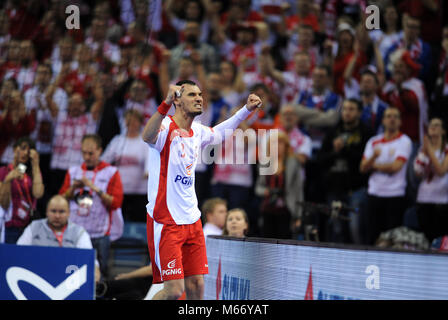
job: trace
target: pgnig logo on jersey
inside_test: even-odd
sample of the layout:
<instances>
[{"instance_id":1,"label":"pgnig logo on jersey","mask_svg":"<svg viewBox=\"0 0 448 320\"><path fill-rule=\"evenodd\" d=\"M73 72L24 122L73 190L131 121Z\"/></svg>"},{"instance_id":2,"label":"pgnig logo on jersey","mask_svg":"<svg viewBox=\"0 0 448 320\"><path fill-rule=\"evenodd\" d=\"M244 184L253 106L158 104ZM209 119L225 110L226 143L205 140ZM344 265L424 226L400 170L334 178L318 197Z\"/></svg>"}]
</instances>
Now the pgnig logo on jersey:
<instances>
[{"instance_id":1,"label":"pgnig logo on jersey","mask_svg":"<svg viewBox=\"0 0 448 320\"><path fill-rule=\"evenodd\" d=\"M174 259L167 264L168 270L163 270L162 272L162 276L177 275L182 273L182 272L181 268L175 268L176 259Z\"/></svg>"},{"instance_id":2,"label":"pgnig logo on jersey","mask_svg":"<svg viewBox=\"0 0 448 320\"><path fill-rule=\"evenodd\" d=\"M184 177L180 175L176 175L175 181L174 182L176 183L180 183L186 186L191 186L193 183L193 178L188 176L186 177Z\"/></svg>"}]
</instances>

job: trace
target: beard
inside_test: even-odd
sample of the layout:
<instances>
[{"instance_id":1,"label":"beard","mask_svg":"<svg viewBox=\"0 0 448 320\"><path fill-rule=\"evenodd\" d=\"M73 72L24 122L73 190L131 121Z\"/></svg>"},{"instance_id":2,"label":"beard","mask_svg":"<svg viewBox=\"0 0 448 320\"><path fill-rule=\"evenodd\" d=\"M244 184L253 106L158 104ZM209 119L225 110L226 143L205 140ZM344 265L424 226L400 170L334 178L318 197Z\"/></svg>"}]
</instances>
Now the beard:
<instances>
[{"instance_id":1,"label":"beard","mask_svg":"<svg viewBox=\"0 0 448 320\"><path fill-rule=\"evenodd\" d=\"M188 113L189 116L194 118L195 117L200 115L204 112L201 110L197 111L193 111Z\"/></svg>"}]
</instances>

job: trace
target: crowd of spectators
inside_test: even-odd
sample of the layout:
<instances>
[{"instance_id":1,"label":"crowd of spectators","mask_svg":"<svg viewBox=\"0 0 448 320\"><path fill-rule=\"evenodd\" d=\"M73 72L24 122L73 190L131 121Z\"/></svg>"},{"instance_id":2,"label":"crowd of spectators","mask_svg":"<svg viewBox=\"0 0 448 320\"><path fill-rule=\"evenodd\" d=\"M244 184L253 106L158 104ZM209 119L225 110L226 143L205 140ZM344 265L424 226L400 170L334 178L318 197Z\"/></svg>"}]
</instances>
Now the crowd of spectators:
<instances>
[{"instance_id":1,"label":"crowd of spectators","mask_svg":"<svg viewBox=\"0 0 448 320\"><path fill-rule=\"evenodd\" d=\"M184 79L194 80L204 93L205 111L196 119L206 126L213 126L228 118L242 106L249 91L259 95L264 105L239 126L239 130L256 132L257 139L278 150L274 174L261 175L261 162L197 164L195 185L200 209L209 198L223 198L225 207L245 219L244 235L274 238L300 238L310 225L316 227L321 241L363 244L374 244L381 232L405 225L423 233L431 241L448 233L448 156L445 124L448 119L448 45L447 5L442 0L282 0L71 0L8 0L0 3L0 164L0 200L9 242L16 241L32 219L44 218L47 201L58 192L69 198L72 218L89 232L94 248L108 247L112 214L121 208L125 222L145 222L148 163L144 143L138 139L140 131L166 95L169 85ZM229 137L221 147L247 159L259 159L263 143L234 144ZM65 9L70 3L80 8L80 29L67 29ZM379 8L379 29L368 30L366 7L372 3ZM312 210L305 203L325 204L333 208L337 201L343 204L335 215ZM89 201L98 204L101 221L89 221ZM99 259L102 270L107 254Z\"/></svg>"}]
</instances>

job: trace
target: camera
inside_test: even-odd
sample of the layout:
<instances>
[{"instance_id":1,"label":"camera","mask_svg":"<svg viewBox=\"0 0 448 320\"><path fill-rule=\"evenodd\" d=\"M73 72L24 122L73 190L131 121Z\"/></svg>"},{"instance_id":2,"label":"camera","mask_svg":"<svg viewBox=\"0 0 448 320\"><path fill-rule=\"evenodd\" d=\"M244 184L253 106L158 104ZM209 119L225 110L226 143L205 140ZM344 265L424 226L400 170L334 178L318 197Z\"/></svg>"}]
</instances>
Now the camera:
<instances>
[{"instance_id":1,"label":"camera","mask_svg":"<svg viewBox=\"0 0 448 320\"><path fill-rule=\"evenodd\" d=\"M23 174L26 172L27 166L21 163L17 166L18 171Z\"/></svg>"}]
</instances>

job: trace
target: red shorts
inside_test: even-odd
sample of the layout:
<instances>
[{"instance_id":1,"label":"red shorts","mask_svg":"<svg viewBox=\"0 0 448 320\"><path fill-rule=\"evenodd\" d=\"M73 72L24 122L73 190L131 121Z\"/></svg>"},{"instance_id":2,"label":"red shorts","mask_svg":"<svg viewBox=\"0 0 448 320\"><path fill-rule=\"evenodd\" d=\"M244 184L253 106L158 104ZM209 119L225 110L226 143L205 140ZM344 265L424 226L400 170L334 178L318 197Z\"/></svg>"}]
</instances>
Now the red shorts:
<instances>
[{"instance_id":1,"label":"red shorts","mask_svg":"<svg viewBox=\"0 0 448 320\"><path fill-rule=\"evenodd\" d=\"M196 223L188 225L160 224L155 221L147 214L147 232L148 246L153 273L153 283L161 283L165 281L179 279L194 275L208 274L208 268L205 241L200 218Z\"/></svg>"}]
</instances>

